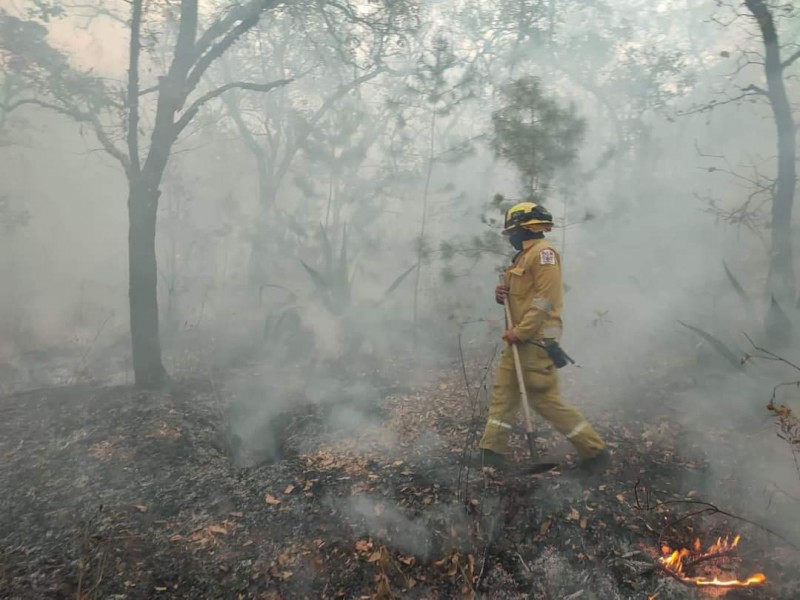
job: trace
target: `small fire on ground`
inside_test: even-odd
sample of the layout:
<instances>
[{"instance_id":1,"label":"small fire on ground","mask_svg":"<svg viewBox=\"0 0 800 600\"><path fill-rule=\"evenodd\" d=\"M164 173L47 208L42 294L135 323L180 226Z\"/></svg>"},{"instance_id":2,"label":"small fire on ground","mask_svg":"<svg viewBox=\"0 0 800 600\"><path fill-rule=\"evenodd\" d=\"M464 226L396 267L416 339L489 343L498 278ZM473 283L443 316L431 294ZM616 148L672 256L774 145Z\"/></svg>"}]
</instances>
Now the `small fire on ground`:
<instances>
[{"instance_id":1,"label":"small fire on ground","mask_svg":"<svg viewBox=\"0 0 800 600\"><path fill-rule=\"evenodd\" d=\"M675 550L665 545L661 548L662 555L658 559L662 570L668 575L687 585L713 590L717 590L723 594L716 593L711 595L723 595L725 591L734 588L756 586L766 583L766 576L761 573L754 574L744 579L740 579L727 573L715 566L714 570L720 572L711 576L690 575L689 573L704 563L710 567L710 561L730 557L738 545L741 537L737 535L731 542L728 537L723 539L719 538L704 551L698 537L695 541L692 549L685 548Z\"/></svg>"}]
</instances>

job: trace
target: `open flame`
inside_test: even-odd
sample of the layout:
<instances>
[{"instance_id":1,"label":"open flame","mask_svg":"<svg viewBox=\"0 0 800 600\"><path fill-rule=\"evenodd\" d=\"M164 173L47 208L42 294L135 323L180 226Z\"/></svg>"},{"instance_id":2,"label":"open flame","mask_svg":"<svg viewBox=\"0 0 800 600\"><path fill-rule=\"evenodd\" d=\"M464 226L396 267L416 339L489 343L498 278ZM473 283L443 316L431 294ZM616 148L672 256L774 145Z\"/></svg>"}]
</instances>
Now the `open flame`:
<instances>
[{"instance_id":1,"label":"open flame","mask_svg":"<svg viewBox=\"0 0 800 600\"><path fill-rule=\"evenodd\" d=\"M683 548L676 551L665 545L661 549L662 555L659 559L661 565L671 576L688 585L694 585L698 587L730 588L737 587L747 587L763 584L766 580L766 576L761 573L757 573L743 580L732 578L689 576L686 571L697 564L730 555L739 543L741 537L737 535L731 542L728 537L719 538L704 551L698 537L695 541L692 549Z\"/></svg>"}]
</instances>

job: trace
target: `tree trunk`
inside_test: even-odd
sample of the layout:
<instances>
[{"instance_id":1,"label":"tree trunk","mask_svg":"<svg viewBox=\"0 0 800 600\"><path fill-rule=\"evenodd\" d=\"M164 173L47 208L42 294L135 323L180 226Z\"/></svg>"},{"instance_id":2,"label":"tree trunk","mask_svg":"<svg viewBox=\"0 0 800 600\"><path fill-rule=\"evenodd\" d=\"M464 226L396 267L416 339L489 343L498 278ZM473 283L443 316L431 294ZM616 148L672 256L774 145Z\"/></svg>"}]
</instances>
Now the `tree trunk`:
<instances>
[{"instance_id":1,"label":"tree trunk","mask_svg":"<svg viewBox=\"0 0 800 600\"><path fill-rule=\"evenodd\" d=\"M251 240L248 276L252 289L259 290L264 284L269 283L270 245L272 238L270 225L272 213L275 205L276 193L264 157L259 153L255 153L258 188L258 208Z\"/></svg>"},{"instance_id":2,"label":"tree trunk","mask_svg":"<svg viewBox=\"0 0 800 600\"><path fill-rule=\"evenodd\" d=\"M772 101L778 140L778 168L776 189L772 212L772 259L770 267L771 282L778 296L785 301L793 301L795 293L795 279L792 256L792 227L791 222L796 180L796 161L795 126L782 78L780 77L780 85L775 87L781 89L770 93L776 97Z\"/></svg>"},{"instance_id":3,"label":"tree trunk","mask_svg":"<svg viewBox=\"0 0 800 600\"><path fill-rule=\"evenodd\" d=\"M416 347L417 332L418 310L419 293L423 256L425 248L425 238L430 187L434 165L434 151L437 111L435 106L432 111L429 135L429 149L427 170L423 192L422 205L422 215L418 242L417 247L417 265L415 276L413 307L414 344Z\"/></svg>"},{"instance_id":4,"label":"tree trunk","mask_svg":"<svg viewBox=\"0 0 800 600\"><path fill-rule=\"evenodd\" d=\"M777 132L778 166L776 188L772 208L772 248L769 278L769 291L781 304L793 303L795 294L795 275L793 271L791 221L796 181L796 159L795 126L783 76L784 67L781 62L779 41L773 17L763 0L746 0L746 5L755 18L760 29L765 50L764 66L767 83L767 94L772 110Z\"/></svg>"},{"instance_id":5,"label":"tree trunk","mask_svg":"<svg viewBox=\"0 0 800 600\"><path fill-rule=\"evenodd\" d=\"M166 372L162 363L157 292L157 262L155 249L156 221L159 195L158 180L145 172L135 180L130 182L128 207L129 217L129 293L133 364L136 385L143 388L154 389L162 386L166 378Z\"/></svg>"}]
</instances>

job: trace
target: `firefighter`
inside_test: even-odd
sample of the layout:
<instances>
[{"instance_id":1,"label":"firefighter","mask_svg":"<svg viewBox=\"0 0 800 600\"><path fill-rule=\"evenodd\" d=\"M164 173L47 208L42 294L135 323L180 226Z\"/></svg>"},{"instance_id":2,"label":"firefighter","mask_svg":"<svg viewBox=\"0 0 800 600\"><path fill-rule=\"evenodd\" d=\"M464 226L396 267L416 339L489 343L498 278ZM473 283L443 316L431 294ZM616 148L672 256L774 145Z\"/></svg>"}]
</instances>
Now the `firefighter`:
<instances>
[{"instance_id":1,"label":"firefighter","mask_svg":"<svg viewBox=\"0 0 800 600\"><path fill-rule=\"evenodd\" d=\"M553 218L544 207L532 202L520 202L506 211L503 233L517 252L510 266L505 271L504 282L495 289L495 300L502 305L507 299L514 327L506 328L503 339L508 345L502 355L496 373L486 428L479 445L481 466L504 466L509 436L520 410L520 396L511 345L517 345L529 401L534 409L547 420L575 446L583 467L594 470L607 464L609 455L599 435L579 411L561 400L556 366L544 346L559 340L562 332L561 314L563 303L560 256L543 234L552 230Z\"/></svg>"}]
</instances>

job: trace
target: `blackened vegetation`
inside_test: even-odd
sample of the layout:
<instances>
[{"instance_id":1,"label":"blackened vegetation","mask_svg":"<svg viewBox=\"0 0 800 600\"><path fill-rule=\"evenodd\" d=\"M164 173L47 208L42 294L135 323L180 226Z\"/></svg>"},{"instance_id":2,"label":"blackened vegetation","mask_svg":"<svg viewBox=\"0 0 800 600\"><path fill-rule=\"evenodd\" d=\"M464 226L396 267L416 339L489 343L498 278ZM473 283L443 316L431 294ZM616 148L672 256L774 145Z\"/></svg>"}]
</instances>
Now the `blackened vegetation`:
<instances>
[{"instance_id":1,"label":"blackened vegetation","mask_svg":"<svg viewBox=\"0 0 800 600\"><path fill-rule=\"evenodd\" d=\"M540 429L538 443L543 454L565 457L561 470L537 477L471 471L461 488L457 485L464 442L478 424L455 372L426 388L391 391L359 428L336 429L332 406L293 405L280 420L281 459L241 467L233 463L224 403L230 400L225 384L187 380L169 392L155 393L121 388L67 387L20 394L2 400L3 421L0 425L0 598L207 598L388 597L593 598L692 598L698 593L653 569L661 543L676 548L735 532L743 536L741 548L732 561L714 568L742 576L760 570L768 576L768 587L730 592L727 598L795 598L797 556L791 541L770 534L757 519L739 520L736 501L742 481L717 484L715 505L704 505L701 490L709 473L702 453L667 415L639 414L628 406L624 421L616 414L592 414L619 459L607 474L588 476L575 469L558 437ZM517 460L527 460L523 447L517 446Z\"/></svg>"}]
</instances>

